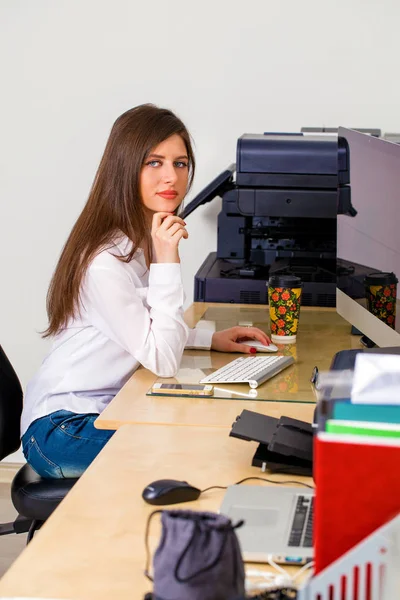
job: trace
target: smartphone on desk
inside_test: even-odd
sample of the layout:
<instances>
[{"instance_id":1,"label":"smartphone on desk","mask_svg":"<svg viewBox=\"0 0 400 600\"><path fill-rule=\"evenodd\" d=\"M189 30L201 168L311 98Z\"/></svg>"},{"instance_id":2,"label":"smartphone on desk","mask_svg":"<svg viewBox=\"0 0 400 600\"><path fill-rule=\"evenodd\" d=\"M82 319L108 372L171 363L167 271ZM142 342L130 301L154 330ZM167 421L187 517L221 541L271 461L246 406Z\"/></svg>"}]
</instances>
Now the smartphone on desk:
<instances>
[{"instance_id":1,"label":"smartphone on desk","mask_svg":"<svg viewBox=\"0 0 400 600\"><path fill-rule=\"evenodd\" d=\"M158 383L154 383L151 389L152 393L158 394L173 395L183 395L206 396L212 395L213 391L213 385L197 384L186 384L184 383L180 384L176 383L176 384L161 383L157 382Z\"/></svg>"}]
</instances>

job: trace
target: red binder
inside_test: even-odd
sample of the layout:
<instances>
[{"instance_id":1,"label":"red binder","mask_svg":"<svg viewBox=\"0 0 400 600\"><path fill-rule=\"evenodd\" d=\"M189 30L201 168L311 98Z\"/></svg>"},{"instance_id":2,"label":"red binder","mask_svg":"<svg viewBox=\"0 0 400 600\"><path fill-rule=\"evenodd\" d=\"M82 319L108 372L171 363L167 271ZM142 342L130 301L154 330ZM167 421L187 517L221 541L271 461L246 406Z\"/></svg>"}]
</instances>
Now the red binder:
<instances>
[{"instance_id":1,"label":"red binder","mask_svg":"<svg viewBox=\"0 0 400 600\"><path fill-rule=\"evenodd\" d=\"M314 516L315 573L319 572L341 556L368 535L400 512L400 445L384 445L380 438L372 444L362 443L363 437L321 433L316 436L314 452L314 477L316 485Z\"/></svg>"}]
</instances>

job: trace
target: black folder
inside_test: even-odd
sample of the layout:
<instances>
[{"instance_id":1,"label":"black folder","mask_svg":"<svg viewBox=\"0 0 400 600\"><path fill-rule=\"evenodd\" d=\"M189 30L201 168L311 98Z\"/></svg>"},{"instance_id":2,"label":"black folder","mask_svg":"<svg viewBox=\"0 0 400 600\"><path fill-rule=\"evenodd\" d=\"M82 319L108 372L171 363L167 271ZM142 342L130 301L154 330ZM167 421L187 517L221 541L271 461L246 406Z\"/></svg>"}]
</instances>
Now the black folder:
<instances>
[{"instance_id":1,"label":"black folder","mask_svg":"<svg viewBox=\"0 0 400 600\"><path fill-rule=\"evenodd\" d=\"M279 419L247 410L243 410L236 420L231 429L230 436L249 441L258 441L259 445L253 458L251 465L265 468L274 472L282 472L312 476L313 441L313 428L311 424L295 419L283 416Z\"/></svg>"}]
</instances>

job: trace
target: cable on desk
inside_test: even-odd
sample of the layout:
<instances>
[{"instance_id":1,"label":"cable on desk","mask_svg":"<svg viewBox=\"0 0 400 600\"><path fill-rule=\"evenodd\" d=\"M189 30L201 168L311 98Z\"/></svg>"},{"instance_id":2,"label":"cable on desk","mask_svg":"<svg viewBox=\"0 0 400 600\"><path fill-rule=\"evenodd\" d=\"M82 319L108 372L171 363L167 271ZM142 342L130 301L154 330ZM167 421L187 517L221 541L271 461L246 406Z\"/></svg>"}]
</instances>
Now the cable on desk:
<instances>
[{"instance_id":1,"label":"cable on desk","mask_svg":"<svg viewBox=\"0 0 400 600\"><path fill-rule=\"evenodd\" d=\"M313 567L314 565L314 561L310 561L301 567L294 575L292 579L294 580L292 581L296 581L299 577L301 575L307 570Z\"/></svg>"},{"instance_id":2,"label":"cable on desk","mask_svg":"<svg viewBox=\"0 0 400 600\"><path fill-rule=\"evenodd\" d=\"M303 482L297 481L277 481L255 476L247 477L231 485L238 485L246 481L251 480L258 480L270 483L277 484L294 484L303 486L311 489L315 489L314 486L308 484ZM201 494L212 489L227 489L229 486L211 486L202 490L201 489Z\"/></svg>"},{"instance_id":3,"label":"cable on desk","mask_svg":"<svg viewBox=\"0 0 400 600\"><path fill-rule=\"evenodd\" d=\"M269 554L265 562L275 569L275 573L268 572L258 569L250 568L246 568L246 590L248 593L257 592L257 596L246 596L246 599L253 598L267 599L296 598L297 581L303 573L313 567L314 563L312 560L304 565L292 576L282 567L273 560L273 555ZM252 578L259 581L251 583Z\"/></svg>"},{"instance_id":4,"label":"cable on desk","mask_svg":"<svg viewBox=\"0 0 400 600\"><path fill-rule=\"evenodd\" d=\"M294 588L287 587L285 588L272 589L250 596L246 596L246 600L295 600L297 597L297 590Z\"/></svg>"},{"instance_id":5,"label":"cable on desk","mask_svg":"<svg viewBox=\"0 0 400 600\"><path fill-rule=\"evenodd\" d=\"M272 589L258 593L255 595L247 596L237 600L295 600L297 597L297 591L295 588L285 587L287 588ZM147 593L144 597L144 600L156 600L155 596L151 593Z\"/></svg>"}]
</instances>

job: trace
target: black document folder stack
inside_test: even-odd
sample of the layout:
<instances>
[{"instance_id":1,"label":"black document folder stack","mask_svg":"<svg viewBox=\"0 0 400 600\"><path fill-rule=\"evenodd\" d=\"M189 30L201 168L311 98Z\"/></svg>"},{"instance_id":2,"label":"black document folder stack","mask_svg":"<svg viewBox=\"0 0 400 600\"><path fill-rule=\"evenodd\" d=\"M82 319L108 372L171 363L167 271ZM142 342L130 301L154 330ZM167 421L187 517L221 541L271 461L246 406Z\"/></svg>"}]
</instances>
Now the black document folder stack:
<instances>
[{"instance_id":1,"label":"black document folder stack","mask_svg":"<svg viewBox=\"0 0 400 600\"><path fill-rule=\"evenodd\" d=\"M258 441L259 445L252 460L252 465L267 469L273 472L283 472L304 475L312 475L313 437L313 428L311 424L295 419L283 416L279 419L247 410L243 410L236 420L232 427L230 435L247 441Z\"/></svg>"}]
</instances>

